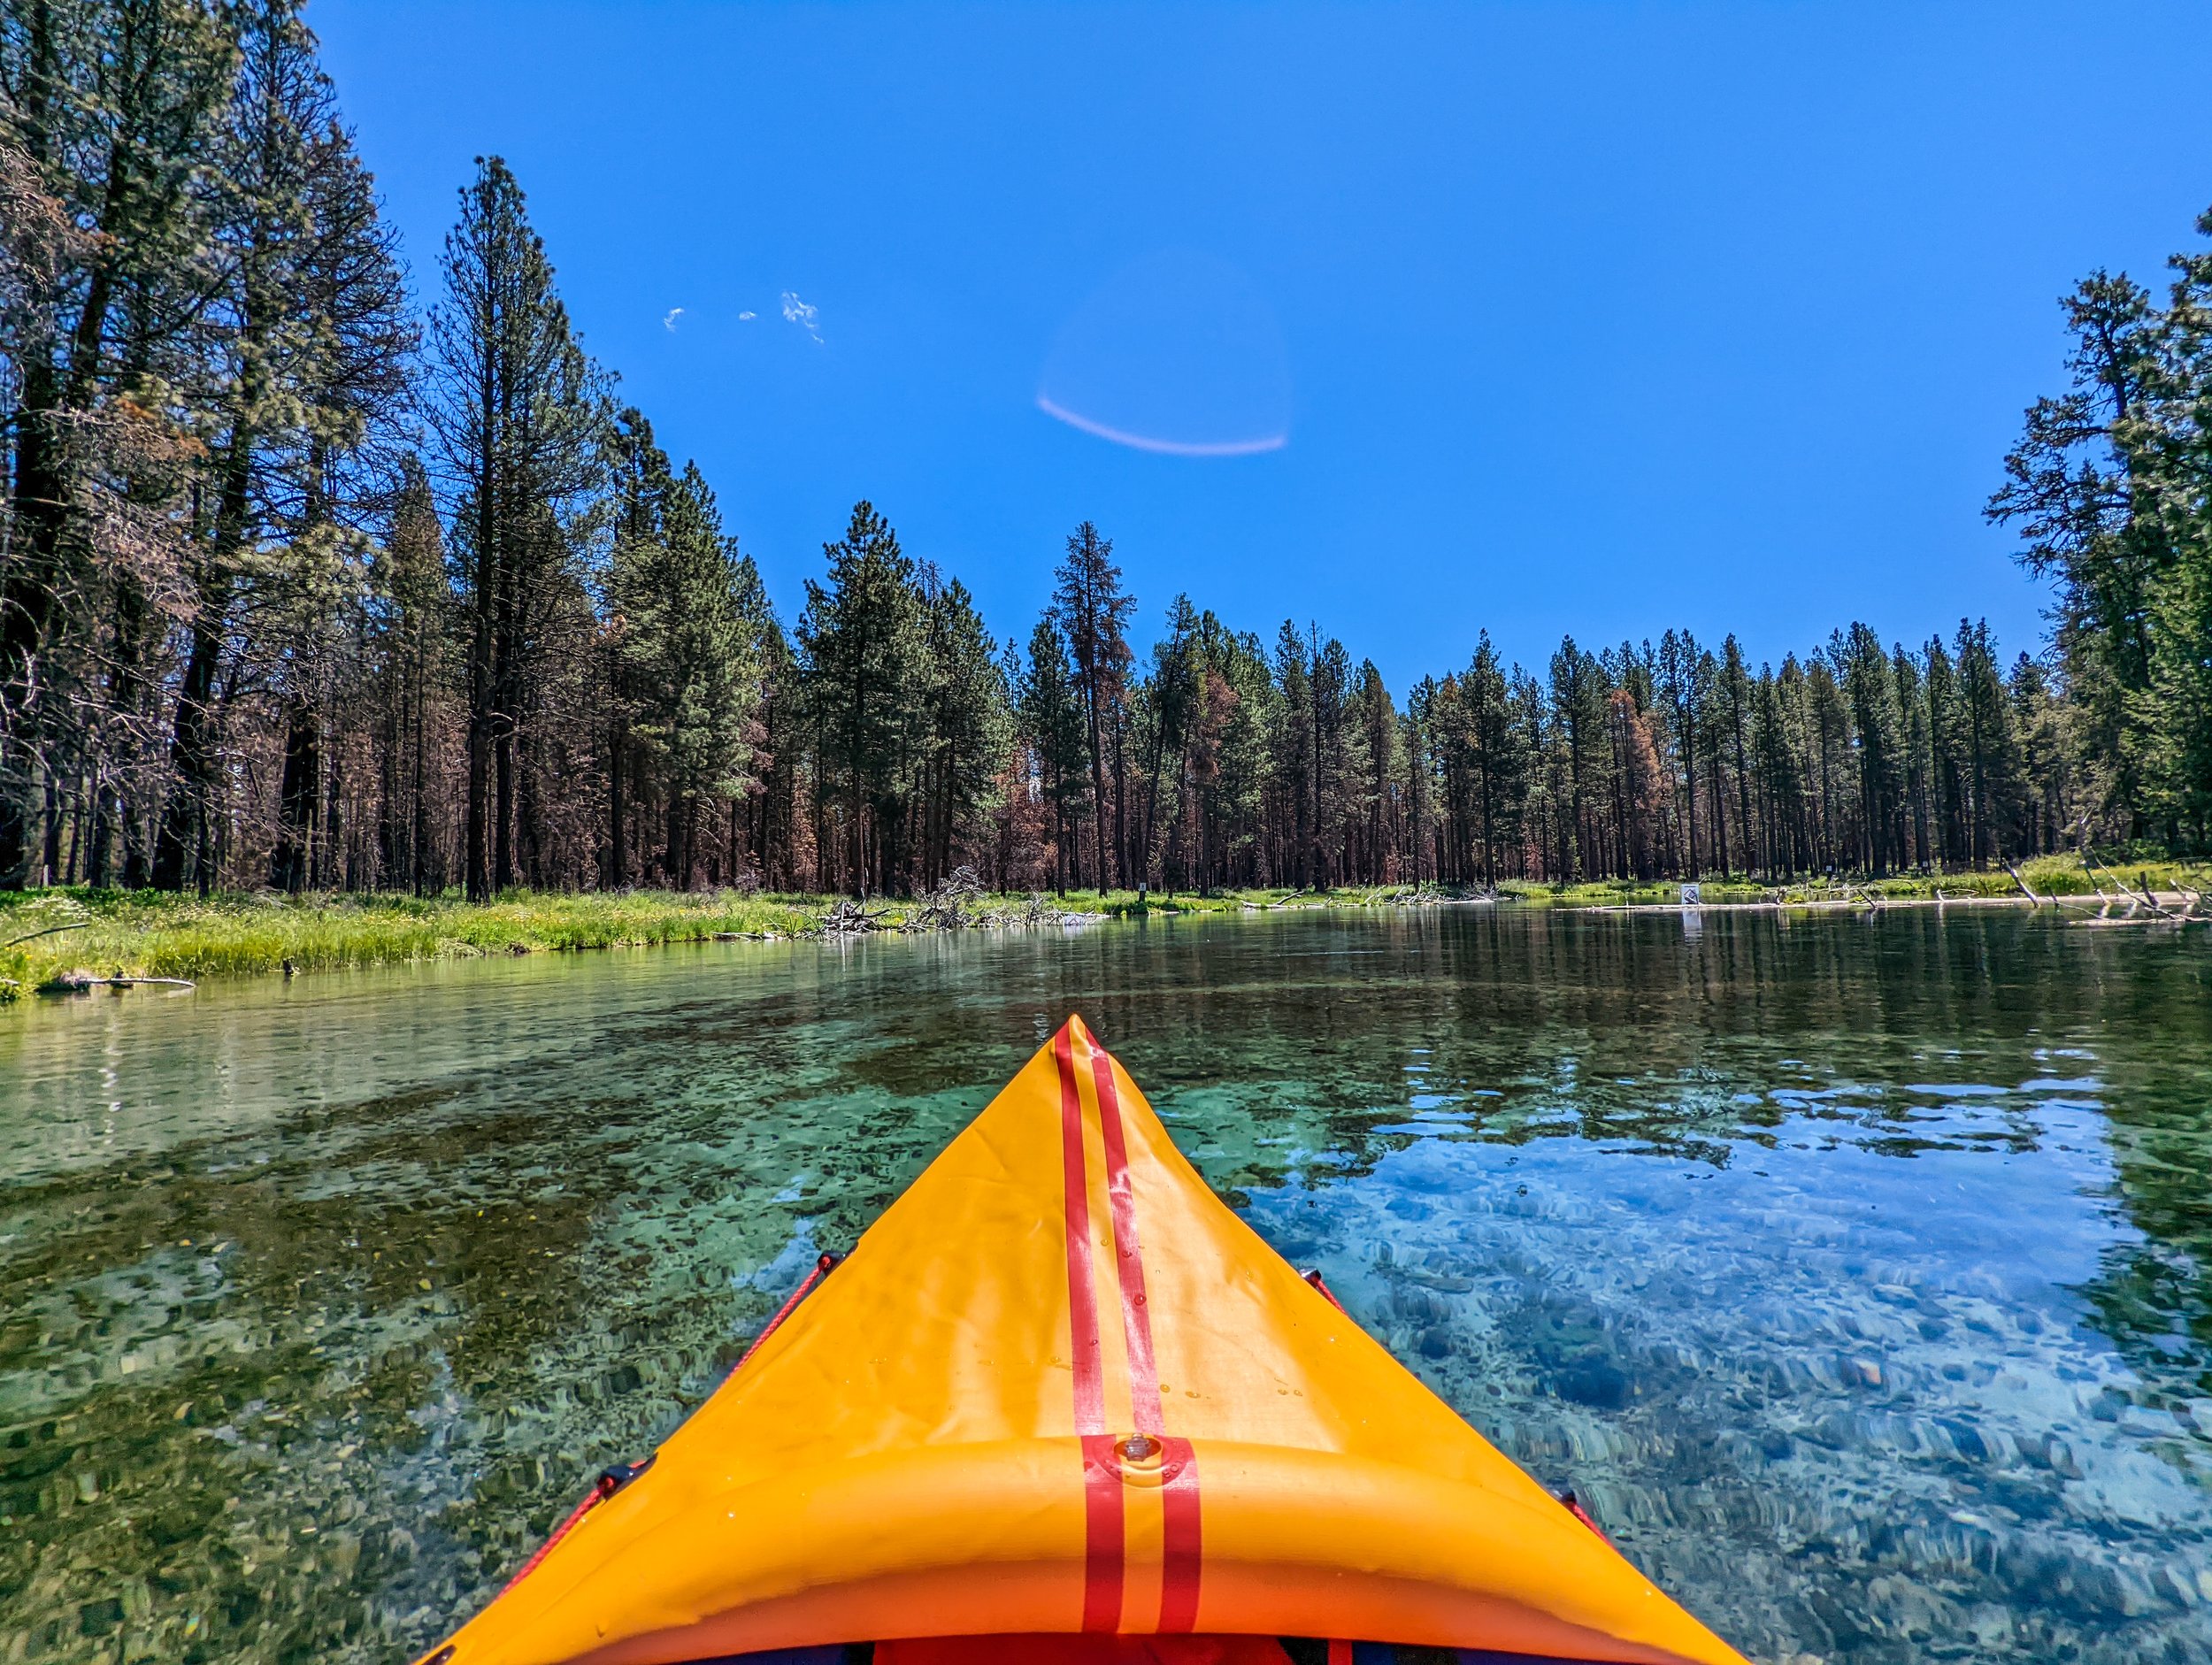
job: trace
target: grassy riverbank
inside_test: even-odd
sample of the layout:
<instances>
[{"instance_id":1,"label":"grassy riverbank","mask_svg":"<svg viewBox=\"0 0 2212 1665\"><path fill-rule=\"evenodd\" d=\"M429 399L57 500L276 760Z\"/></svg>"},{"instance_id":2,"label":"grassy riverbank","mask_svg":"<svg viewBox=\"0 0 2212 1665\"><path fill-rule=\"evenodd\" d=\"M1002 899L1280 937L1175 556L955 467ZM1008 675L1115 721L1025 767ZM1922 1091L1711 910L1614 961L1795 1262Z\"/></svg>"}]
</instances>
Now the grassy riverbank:
<instances>
[{"instance_id":1,"label":"grassy riverbank","mask_svg":"<svg viewBox=\"0 0 2212 1665\"><path fill-rule=\"evenodd\" d=\"M1788 905L1868 898L1893 901L2027 900L2009 872L1999 866L1989 871L1900 876L1878 879L1846 879L1837 883L1805 879L1780 886L1740 877L1702 881L1700 896L1706 904L1782 903ZM2034 857L2018 864L2020 873L2038 897L2096 899L2120 894L2122 879L2131 892L2145 885L2162 897L2203 889L2208 879L2204 865L2162 859L2116 862L2117 874L2101 864L2093 875L2077 855ZM1545 885L1508 880L1501 890L1517 901L1545 905L1584 908L1677 904L1680 891L1679 883L1608 880L1571 885Z\"/></svg>"},{"instance_id":2,"label":"grassy riverbank","mask_svg":"<svg viewBox=\"0 0 2212 1665\"><path fill-rule=\"evenodd\" d=\"M66 925L0 951L0 974L17 987L0 986L0 999L81 970L96 976L187 978L292 971L305 972L432 959L706 940L721 934L795 934L818 922L823 904L812 898L664 893L512 895L480 907L458 899L343 895L196 897L73 889L0 894L0 941Z\"/></svg>"},{"instance_id":3,"label":"grassy riverbank","mask_svg":"<svg viewBox=\"0 0 2212 1665\"><path fill-rule=\"evenodd\" d=\"M456 897L232 895L211 898L76 889L0 894L0 1001L71 976L186 978L341 969L443 958L657 945L731 936L790 936L814 930L832 902L818 896L647 892L574 894L515 894L473 906ZM1073 892L1052 906L1090 916L1231 914L1285 907L1387 905L1405 896L1398 886L1318 892L1278 889L1152 895L1141 904L1133 892ZM1503 893L1516 903L1574 908L1673 904L1678 885L1608 882L1551 886L1508 881ZM1893 879L1848 886L1851 894L1899 901L1947 899L2019 897L2018 888L2002 871ZM1845 899L1842 889L1816 886L1770 886L1744 880L1707 880L1701 892L1707 903L1811 902ZM2095 899L2096 886L2076 857L2047 857L2024 864L2024 875L2039 895ZM2162 893L2202 881L2181 863L2127 863L2126 879ZM879 926L897 926L916 904L891 902L870 905ZM1025 898L1001 898L980 905L1019 910ZM2099 875L2108 893L2117 888L2110 875Z\"/></svg>"},{"instance_id":4,"label":"grassy riverbank","mask_svg":"<svg viewBox=\"0 0 2212 1665\"><path fill-rule=\"evenodd\" d=\"M0 1001L68 977L200 978L292 971L300 973L446 958L662 945L726 937L790 937L816 929L834 899L817 895L655 892L510 894L487 905L470 904L458 896L231 894L205 899L153 892L100 891L76 887L0 894ZM1277 902L1292 893L1275 889L1203 898L1151 899L1148 911L1225 912ZM1051 904L1071 913L1122 916L1139 909L1134 893L1074 892ZM902 925L918 904L887 900L867 905L879 927ZM1001 898L981 905L1018 908L1026 898Z\"/></svg>"}]
</instances>

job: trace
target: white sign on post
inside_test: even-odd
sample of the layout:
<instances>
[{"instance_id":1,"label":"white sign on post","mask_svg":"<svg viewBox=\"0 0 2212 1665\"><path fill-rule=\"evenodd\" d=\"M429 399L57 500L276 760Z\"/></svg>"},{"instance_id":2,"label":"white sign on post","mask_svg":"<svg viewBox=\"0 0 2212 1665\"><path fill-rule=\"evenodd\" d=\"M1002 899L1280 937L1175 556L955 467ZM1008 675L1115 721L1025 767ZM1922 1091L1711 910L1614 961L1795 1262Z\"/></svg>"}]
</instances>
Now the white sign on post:
<instances>
[{"instance_id":1,"label":"white sign on post","mask_svg":"<svg viewBox=\"0 0 2212 1665\"><path fill-rule=\"evenodd\" d=\"M1700 884L1694 883L1685 883L1680 886L1680 903L1685 908L1701 906Z\"/></svg>"}]
</instances>

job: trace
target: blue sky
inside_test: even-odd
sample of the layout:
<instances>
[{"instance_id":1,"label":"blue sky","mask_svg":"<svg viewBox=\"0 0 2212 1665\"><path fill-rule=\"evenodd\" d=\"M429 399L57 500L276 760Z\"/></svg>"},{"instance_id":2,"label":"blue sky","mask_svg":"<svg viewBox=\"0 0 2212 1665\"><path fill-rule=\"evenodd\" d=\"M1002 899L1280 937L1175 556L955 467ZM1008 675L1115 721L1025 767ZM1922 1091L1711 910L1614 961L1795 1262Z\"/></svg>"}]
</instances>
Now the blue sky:
<instances>
[{"instance_id":1,"label":"blue sky","mask_svg":"<svg viewBox=\"0 0 2212 1665\"><path fill-rule=\"evenodd\" d=\"M1979 514L2026 403L2061 380L2058 294L2099 264L2154 280L2212 199L2212 31L2201 4L1256 5L1210 7L773 5L315 0L309 12L425 293L472 157L496 151L517 169L584 337L677 457L698 460L788 618L855 498L872 498L918 555L964 579L998 634L1026 634L1068 530L1087 517L1116 541L1148 642L1179 588L1244 628L1316 618L1398 687L1466 661L1479 628L1535 666L1569 630L1589 647L1682 625L1776 659L1857 617L1908 641L1985 614L2009 648L2035 644L2045 598Z\"/></svg>"}]
</instances>

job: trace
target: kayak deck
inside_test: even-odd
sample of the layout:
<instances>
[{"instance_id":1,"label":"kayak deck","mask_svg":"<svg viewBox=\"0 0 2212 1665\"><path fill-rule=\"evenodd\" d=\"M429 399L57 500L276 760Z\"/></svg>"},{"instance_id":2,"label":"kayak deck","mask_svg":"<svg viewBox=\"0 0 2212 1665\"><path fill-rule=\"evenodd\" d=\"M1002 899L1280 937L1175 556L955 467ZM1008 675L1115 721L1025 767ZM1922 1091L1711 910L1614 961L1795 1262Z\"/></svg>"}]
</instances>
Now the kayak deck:
<instances>
[{"instance_id":1,"label":"kayak deck","mask_svg":"<svg viewBox=\"0 0 2212 1665\"><path fill-rule=\"evenodd\" d=\"M607 1480L553 1545L425 1665L672 1665L760 1654L826 1665L847 1643L875 1643L874 1665L1022 1659L1251 1665L1295 1658L1277 1638L1358 1638L1428 1650L1422 1659L1524 1657L1633 1665L1741 1665L1740 1655L1655 1587L1579 1518L1500 1454L1214 1197L1117 1062L1071 1019L641 1469ZM1345 1641L1325 1641L1327 1665L1383 1665Z\"/></svg>"}]
</instances>

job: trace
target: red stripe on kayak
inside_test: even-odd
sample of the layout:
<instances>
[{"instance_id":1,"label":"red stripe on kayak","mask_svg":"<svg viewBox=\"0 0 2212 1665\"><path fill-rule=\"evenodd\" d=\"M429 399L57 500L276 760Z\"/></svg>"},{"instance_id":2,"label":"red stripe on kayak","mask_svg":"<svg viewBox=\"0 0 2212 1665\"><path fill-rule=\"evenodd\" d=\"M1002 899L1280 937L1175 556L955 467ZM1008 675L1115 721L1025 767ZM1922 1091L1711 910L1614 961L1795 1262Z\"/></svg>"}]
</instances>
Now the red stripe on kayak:
<instances>
[{"instance_id":1,"label":"red stripe on kayak","mask_svg":"<svg viewBox=\"0 0 2212 1665\"><path fill-rule=\"evenodd\" d=\"M1164 1530L1162 1600L1157 1629L1163 1633L1189 1632L1195 1628L1202 1561L1200 1491L1196 1457L1189 1439L1166 1436L1163 1439L1164 1475L1163 1492Z\"/></svg>"},{"instance_id":2,"label":"red stripe on kayak","mask_svg":"<svg viewBox=\"0 0 2212 1665\"><path fill-rule=\"evenodd\" d=\"M1163 1469L1163 1585L1158 1631L1188 1632L1195 1623L1202 1560L1199 1478L1194 1449L1187 1439L1166 1438L1148 1305L1146 1276L1126 1156L1126 1144L1110 1055L1093 1044L1092 1055L1116 1252L1116 1263L1129 1362L1132 1412L1137 1431L1161 1438Z\"/></svg>"},{"instance_id":3,"label":"red stripe on kayak","mask_svg":"<svg viewBox=\"0 0 2212 1665\"><path fill-rule=\"evenodd\" d=\"M1083 1437L1087 1555L1082 1625L1083 1631L1112 1633L1118 1629L1125 1590L1125 1558L1124 1492L1115 1436L1101 1433Z\"/></svg>"},{"instance_id":4,"label":"red stripe on kayak","mask_svg":"<svg viewBox=\"0 0 2212 1665\"><path fill-rule=\"evenodd\" d=\"M1071 1331L1076 1431L1083 1436L1104 1432L1102 1347L1092 1254L1082 1116L1069 1032L1064 1026L1054 1041L1061 1089L1066 1255L1071 1308Z\"/></svg>"},{"instance_id":5,"label":"red stripe on kayak","mask_svg":"<svg viewBox=\"0 0 2212 1665\"><path fill-rule=\"evenodd\" d=\"M1082 1450L1085 1497L1086 1558L1082 1630L1111 1632L1118 1628L1122 1603L1125 1565L1124 1500L1114 1439L1104 1431L1102 1347L1091 1241L1083 1122L1070 1027L1064 1025L1053 1044L1061 1091L1066 1257L1069 1281L1074 1419Z\"/></svg>"},{"instance_id":6,"label":"red stripe on kayak","mask_svg":"<svg viewBox=\"0 0 2212 1665\"><path fill-rule=\"evenodd\" d=\"M1157 1370L1149 1322L1144 1267L1127 1163L1125 1135L1110 1054L1094 1045L1092 1061L1104 1153L1118 1278L1127 1351L1133 1416L1137 1431L1156 1436L1163 1432Z\"/></svg>"}]
</instances>

